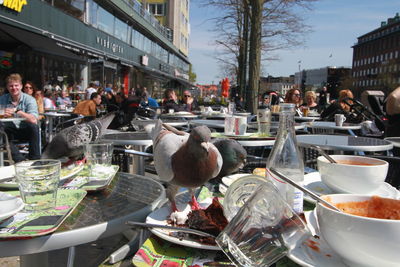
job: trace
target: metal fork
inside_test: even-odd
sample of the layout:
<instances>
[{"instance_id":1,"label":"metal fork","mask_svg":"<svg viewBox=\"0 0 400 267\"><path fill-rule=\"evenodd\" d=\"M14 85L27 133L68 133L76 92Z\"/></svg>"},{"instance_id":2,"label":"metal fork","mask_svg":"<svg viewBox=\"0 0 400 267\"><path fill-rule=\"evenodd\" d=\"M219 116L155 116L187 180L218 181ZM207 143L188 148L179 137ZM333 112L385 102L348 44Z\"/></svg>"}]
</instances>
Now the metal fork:
<instances>
[{"instance_id":1,"label":"metal fork","mask_svg":"<svg viewBox=\"0 0 400 267\"><path fill-rule=\"evenodd\" d=\"M211 234L201 231L187 228L179 227L164 225L153 224L137 222L131 221L129 221L125 224L132 226L140 227L145 228L156 228L172 230L174 231L188 233L198 235L200 236L211 237L215 238L215 236Z\"/></svg>"}]
</instances>

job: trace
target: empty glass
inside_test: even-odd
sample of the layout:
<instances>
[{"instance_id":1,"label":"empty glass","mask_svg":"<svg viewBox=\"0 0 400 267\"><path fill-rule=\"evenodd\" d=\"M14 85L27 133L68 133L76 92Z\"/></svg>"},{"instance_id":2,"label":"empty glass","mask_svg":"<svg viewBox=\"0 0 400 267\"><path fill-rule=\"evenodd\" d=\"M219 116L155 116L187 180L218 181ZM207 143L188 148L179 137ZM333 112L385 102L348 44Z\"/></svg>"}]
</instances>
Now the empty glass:
<instances>
[{"instance_id":1,"label":"empty glass","mask_svg":"<svg viewBox=\"0 0 400 267\"><path fill-rule=\"evenodd\" d=\"M104 176L105 172L107 172L112 163L113 147L113 143L90 143L86 145L86 149L85 156L86 156L88 165L89 165L90 177L95 177Z\"/></svg>"},{"instance_id":2,"label":"empty glass","mask_svg":"<svg viewBox=\"0 0 400 267\"><path fill-rule=\"evenodd\" d=\"M25 204L25 210L31 211L46 210L54 208L56 204L57 192L60 176L61 163L57 160L35 160L31 161L23 161L15 165L16 177L18 183L21 196Z\"/></svg>"},{"instance_id":3,"label":"empty glass","mask_svg":"<svg viewBox=\"0 0 400 267\"><path fill-rule=\"evenodd\" d=\"M260 267L269 266L274 263L287 254L289 250L295 247L299 242L303 242L307 235L308 229L306 225L302 220L291 208L281 196L275 186L271 182L261 183L243 206L239 210L226 227L219 235L216 239L217 244L236 266L256 266Z\"/></svg>"}]
</instances>

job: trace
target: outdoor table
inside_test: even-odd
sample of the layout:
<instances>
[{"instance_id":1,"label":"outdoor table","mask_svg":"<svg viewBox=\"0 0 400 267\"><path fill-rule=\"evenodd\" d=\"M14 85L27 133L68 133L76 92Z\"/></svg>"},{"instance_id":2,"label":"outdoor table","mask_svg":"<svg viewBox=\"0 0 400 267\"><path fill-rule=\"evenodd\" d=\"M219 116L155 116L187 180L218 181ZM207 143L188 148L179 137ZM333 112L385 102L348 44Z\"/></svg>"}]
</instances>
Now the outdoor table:
<instances>
[{"instance_id":1,"label":"outdoor table","mask_svg":"<svg viewBox=\"0 0 400 267\"><path fill-rule=\"evenodd\" d=\"M127 230L132 227L127 226L126 222L130 220L135 221L144 221L148 214L160 206L165 201L165 191L162 185L158 182L150 178L142 176L123 173L118 173L109 186L105 189L101 191L88 194L54 233L29 239L9 240L0 240L0 257L20 256L22 267L26 266L33 267L37 266L44 267L48 265L47 260L49 251L65 248L70 248L70 252L74 246L91 242L117 234Z\"/></svg>"},{"instance_id":2,"label":"outdoor table","mask_svg":"<svg viewBox=\"0 0 400 267\"><path fill-rule=\"evenodd\" d=\"M68 117L72 115L69 113L50 112L44 112L46 113L41 113L42 116L43 114L48 122L48 130L47 128L48 135L48 139L49 143L52 139L53 137L53 128L55 118L66 117Z\"/></svg>"},{"instance_id":3,"label":"outdoor table","mask_svg":"<svg viewBox=\"0 0 400 267\"><path fill-rule=\"evenodd\" d=\"M121 132L119 133L106 134L101 137L102 141L111 142L115 145L129 145L133 146L133 149L140 152L144 152L145 148L153 144L151 137L145 132ZM132 155L133 161L137 163L136 166L136 174L144 175L145 171L145 161L143 156L136 155ZM131 171L134 172L134 170Z\"/></svg>"},{"instance_id":4,"label":"outdoor table","mask_svg":"<svg viewBox=\"0 0 400 267\"><path fill-rule=\"evenodd\" d=\"M333 134L335 130L348 131L350 135L356 136L355 135L353 131L354 130L359 130L362 128L361 124L347 123L343 123L343 125L341 126L336 126L335 122L319 121L312 121L314 122L309 122L305 124L308 130L308 128L310 128L312 133L316 134L319 133L328 133Z\"/></svg>"},{"instance_id":5,"label":"outdoor table","mask_svg":"<svg viewBox=\"0 0 400 267\"><path fill-rule=\"evenodd\" d=\"M388 137L383 139L386 140L392 143L394 147L393 150L393 155L397 157L400 156L400 137Z\"/></svg>"},{"instance_id":6,"label":"outdoor table","mask_svg":"<svg viewBox=\"0 0 400 267\"><path fill-rule=\"evenodd\" d=\"M164 120L163 118L162 122L165 124L167 124L174 127L184 127L189 125L189 123L188 121L180 120ZM149 124L156 124L158 120L154 120L153 119L149 120L133 120L130 122L134 125L142 126L143 127Z\"/></svg>"},{"instance_id":7,"label":"outdoor table","mask_svg":"<svg viewBox=\"0 0 400 267\"><path fill-rule=\"evenodd\" d=\"M342 135L318 135L311 134L307 135L296 135L298 145L301 147L309 148L309 145L317 145L326 150L341 151L366 152L370 152L387 151L393 149L393 145L390 141L375 138L363 137L350 136Z\"/></svg>"},{"instance_id":8,"label":"outdoor table","mask_svg":"<svg viewBox=\"0 0 400 267\"><path fill-rule=\"evenodd\" d=\"M312 116L304 117L306 116L299 117L301 116L295 116L294 118L296 122L311 122L316 120L320 120L320 117L318 116Z\"/></svg>"},{"instance_id":9,"label":"outdoor table","mask_svg":"<svg viewBox=\"0 0 400 267\"><path fill-rule=\"evenodd\" d=\"M189 112L179 113L181 112L176 112L171 114L169 113L161 114L160 117L162 119L194 119L199 117L199 115L193 114Z\"/></svg>"}]
</instances>

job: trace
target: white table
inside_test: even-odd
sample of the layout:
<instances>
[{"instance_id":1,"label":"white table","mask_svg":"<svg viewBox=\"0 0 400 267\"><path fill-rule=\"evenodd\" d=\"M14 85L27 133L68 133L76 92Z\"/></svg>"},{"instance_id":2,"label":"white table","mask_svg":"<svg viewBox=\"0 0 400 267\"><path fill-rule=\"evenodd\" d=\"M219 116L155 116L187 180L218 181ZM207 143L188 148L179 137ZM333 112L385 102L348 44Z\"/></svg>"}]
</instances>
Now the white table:
<instances>
[{"instance_id":1,"label":"white table","mask_svg":"<svg viewBox=\"0 0 400 267\"><path fill-rule=\"evenodd\" d=\"M341 151L366 152L370 152L387 151L393 149L393 145L390 141L375 138L363 137L348 136L342 135L318 135L311 134L307 135L297 135L297 142L299 146L309 148L309 145L317 145L326 150Z\"/></svg>"},{"instance_id":2,"label":"white table","mask_svg":"<svg viewBox=\"0 0 400 267\"><path fill-rule=\"evenodd\" d=\"M312 121L314 122L309 122L305 124L308 130L308 128L310 128L312 133L315 134L333 134L335 130L348 131L350 135L355 135L352 130L358 130L362 128L361 124L345 123L344 122L342 126L338 126L334 123L336 122L318 121Z\"/></svg>"},{"instance_id":3,"label":"white table","mask_svg":"<svg viewBox=\"0 0 400 267\"><path fill-rule=\"evenodd\" d=\"M144 152L145 148L153 144L151 137L145 132L120 132L118 133L106 134L101 137L101 141L111 142L115 145L129 145L133 146L133 149L140 152ZM144 175L145 171L145 160L143 156L137 155L133 155L133 160L136 164L132 168L131 172L141 175Z\"/></svg>"},{"instance_id":4,"label":"white table","mask_svg":"<svg viewBox=\"0 0 400 267\"><path fill-rule=\"evenodd\" d=\"M139 221L144 221L148 214L160 206L165 200L165 191L163 186L158 182L150 178L142 176L123 173L118 173L111 185L100 194L88 194L73 212L68 216L72 220L67 220L52 234L30 239L10 240L2 240L0 243L0 257L20 256L21 260L21 266L37 267L35 266L46 267L48 264L47 260L49 251L65 248L72 250L74 246L91 242L120 233L130 228L126 223L128 220Z\"/></svg>"},{"instance_id":5,"label":"white table","mask_svg":"<svg viewBox=\"0 0 400 267\"><path fill-rule=\"evenodd\" d=\"M392 143L394 147L399 148L400 148L400 137L388 137L383 139Z\"/></svg>"}]
</instances>

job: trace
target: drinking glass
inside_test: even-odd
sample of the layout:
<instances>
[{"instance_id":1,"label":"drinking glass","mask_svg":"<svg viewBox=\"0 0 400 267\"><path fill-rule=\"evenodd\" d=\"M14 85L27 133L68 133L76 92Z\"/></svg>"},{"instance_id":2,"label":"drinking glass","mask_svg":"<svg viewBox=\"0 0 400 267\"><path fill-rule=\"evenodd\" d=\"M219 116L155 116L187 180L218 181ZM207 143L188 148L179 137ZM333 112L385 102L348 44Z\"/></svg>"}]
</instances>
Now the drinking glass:
<instances>
[{"instance_id":1,"label":"drinking glass","mask_svg":"<svg viewBox=\"0 0 400 267\"><path fill-rule=\"evenodd\" d=\"M25 210L32 211L46 210L54 208L56 206L57 192L60 176L61 163L57 160L49 160L36 160L19 162L15 165L16 177L18 183L21 196L25 204Z\"/></svg>"},{"instance_id":2,"label":"drinking glass","mask_svg":"<svg viewBox=\"0 0 400 267\"><path fill-rule=\"evenodd\" d=\"M271 111L268 109L258 109L257 114L258 132L259 135L264 136L269 136L270 132L271 116Z\"/></svg>"},{"instance_id":3,"label":"drinking glass","mask_svg":"<svg viewBox=\"0 0 400 267\"><path fill-rule=\"evenodd\" d=\"M236 266L253 266L264 267L269 266L288 254L288 251L307 238L309 230L306 225L281 196L276 188L271 182L267 183L261 183L220 234L216 239L216 242L223 251Z\"/></svg>"},{"instance_id":4,"label":"drinking glass","mask_svg":"<svg viewBox=\"0 0 400 267\"><path fill-rule=\"evenodd\" d=\"M5 110L6 106L4 105L0 105L0 118L4 118L5 116Z\"/></svg>"},{"instance_id":5,"label":"drinking glass","mask_svg":"<svg viewBox=\"0 0 400 267\"><path fill-rule=\"evenodd\" d=\"M107 172L112 163L113 147L113 143L90 143L86 145L86 150L85 155L87 159L87 162L89 166L90 177L95 177L104 176L105 172Z\"/></svg>"}]
</instances>

